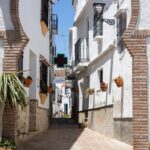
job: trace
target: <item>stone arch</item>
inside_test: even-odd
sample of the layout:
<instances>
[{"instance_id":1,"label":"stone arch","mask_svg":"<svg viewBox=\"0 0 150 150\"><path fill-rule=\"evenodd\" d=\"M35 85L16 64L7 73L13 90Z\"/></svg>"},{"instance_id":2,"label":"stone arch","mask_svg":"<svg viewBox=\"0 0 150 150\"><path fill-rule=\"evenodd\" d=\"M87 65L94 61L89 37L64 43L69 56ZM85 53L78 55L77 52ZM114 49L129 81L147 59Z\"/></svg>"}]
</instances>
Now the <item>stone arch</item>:
<instances>
[{"instance_id":1,"label":"stone arch","mask_svg":"<svg viewBox=\"0 0 150 150\"><path fill-rule=\"evenodd\" d=\"M139 30L135 30L138 19L139 13L139 8L140 0L133 0L131 1L132 5L132 13L130 22L128 27L123 36L123 39L125 44L128 49L128 50L132 57L133 61L132 81L133 91L132 89L133 95L133 149L136 150L147 150L149 149L148 138L148 64L146 48L146 36L147 32L145 31Z\"/></svg>"},{"instance_id":2,"label":"stone arch","mask_svg":"<svg viewBox=\"0 0 150 150\"><path fill-rule=\"evenodd\" d=\"M14 28L14 30L12 30L0 31L0 36L3 40L4 54L3 67L3 71L6 72L16 72L18 69L18 58L24 49L28 42L28 38L26 34L24 32L21 25L19 17L19 0L10 0L10 10L11 18ZM16 133L17 125L17 110L15 111L10 108L9 104L6 104L4 111L3 120L3 137L7 137L15 140L16 142L17 136L17 131Z\"/></svg>"}]
</instances>

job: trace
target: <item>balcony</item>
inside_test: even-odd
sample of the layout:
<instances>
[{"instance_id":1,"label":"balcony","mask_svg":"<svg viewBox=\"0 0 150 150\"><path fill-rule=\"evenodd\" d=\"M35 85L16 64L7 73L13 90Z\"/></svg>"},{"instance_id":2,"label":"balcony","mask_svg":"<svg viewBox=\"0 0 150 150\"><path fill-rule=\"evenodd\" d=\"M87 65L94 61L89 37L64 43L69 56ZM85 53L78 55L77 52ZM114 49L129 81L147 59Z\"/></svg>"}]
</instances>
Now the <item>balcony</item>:
<instances>
[{"instance_id":1,"label":"balcony","mask_svg":"<svg viewBox=\"0 0 150 150\"><path fill-rule=\"evenodd\" d=\"M89 63L89 52L87 44L87 39L83 38L79 39L75 45L75 69L73 70L77 71L81 71L87 68L87 67Z\"/></svg>"},{"instance_id":2,"label":"balcony","mask_svg":"<svg viewBox=\"0 0 150 150\"><path fill-rule=\"evenodd\" d=\"M52 14L51 17L51 26L52 32L54 35L58 34L58 18L56 14Z\"/></svg>"}]
</instances>

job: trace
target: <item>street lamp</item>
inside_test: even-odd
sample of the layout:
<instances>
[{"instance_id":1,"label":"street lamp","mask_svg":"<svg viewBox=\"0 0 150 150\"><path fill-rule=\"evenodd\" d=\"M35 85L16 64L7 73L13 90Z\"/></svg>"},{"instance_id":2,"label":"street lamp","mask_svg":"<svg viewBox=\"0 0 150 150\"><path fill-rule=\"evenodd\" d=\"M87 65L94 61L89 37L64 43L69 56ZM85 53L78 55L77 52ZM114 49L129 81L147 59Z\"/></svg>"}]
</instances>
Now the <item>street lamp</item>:
<instances>
[{"instance_id":1,"label":"street lamp","mask_svg":"<svg viewBox=\"0 0 150 150\"><path fill-rule=\"evenodd\" d=\"M114 25L115 24L115 20L114 19L110 19L102 18L102 15L104 10L105 4L103 3L94 3L93 5L95 13L97 14L97 18L100 19L100 20L105 22L110 25Z\"/></svg>"}]
</instances>

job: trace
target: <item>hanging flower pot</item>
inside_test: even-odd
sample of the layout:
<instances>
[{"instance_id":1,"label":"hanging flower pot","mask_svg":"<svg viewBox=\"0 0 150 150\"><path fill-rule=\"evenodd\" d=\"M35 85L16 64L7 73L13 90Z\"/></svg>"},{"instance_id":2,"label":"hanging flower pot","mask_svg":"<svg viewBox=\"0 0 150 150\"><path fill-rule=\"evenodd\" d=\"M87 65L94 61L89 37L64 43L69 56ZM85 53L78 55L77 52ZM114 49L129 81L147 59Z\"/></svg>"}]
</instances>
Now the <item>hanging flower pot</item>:
<instances>
[{"instance_id":1,"label":"hanging flower pot","mask_svg":"<svg viewBox=\"0 0 150 150\"><path fill-rule=\"evenodd\" d=\"M46 100L47 96L47 94L43 93L41 93L39 94L40 98L41 104L44 104Z\"/></svg>"},{"instance_id":2,"label":"hanging flower pot","mask_svg":"<svg viewBox=\"0 0 150 150\"><path fill-rule=\"evenodd\" d=\"M85 92L87 98L89 95L93 95L95 91L93 91L95 90L91 88L87 88Z\"/></svg>"},{"instance_id":3,"label":"hanging flower pot","mask_svg":"<svg viewBox=\"0 0 150 150\"><path fill-rule=\"evenodd\" d=\"M24 82L23 83L25 87L30 87L30 86L32 83L32 79L29 75L27 78L24 78Z\"/></svg>"},{"instance_id":4,"label":"hanging flower pot","mask_svg":"<svg viewBox=\"0 0 150 150\"><path fill-rule=\"evenodd\" d=\"M108 84L104 83L106 82L102 82L101 81L100 86L101 91L106 92L108 88Z\"/></svg>"},{"instance_id":5,"label":"hanging flower pot","mask_svg":"<svg viewBox=\"0 0 150 150\"><path fill-rule=\"evenodd\" d=\"M117 87L122 87L123 85L123 78L120 76L119 76L115 78L114 81L116 83Z\"/></svg>"},{"instance_id":6,"label":"hanging flower pot","mask_svg":"<svg viewBox=\"0 0 150 150\"><path fill-rule=\"evenodd\" d=\"M49 88L48 86L47 93L51 94L53 90L51 86Z\"/></svg>"}]
</instances>

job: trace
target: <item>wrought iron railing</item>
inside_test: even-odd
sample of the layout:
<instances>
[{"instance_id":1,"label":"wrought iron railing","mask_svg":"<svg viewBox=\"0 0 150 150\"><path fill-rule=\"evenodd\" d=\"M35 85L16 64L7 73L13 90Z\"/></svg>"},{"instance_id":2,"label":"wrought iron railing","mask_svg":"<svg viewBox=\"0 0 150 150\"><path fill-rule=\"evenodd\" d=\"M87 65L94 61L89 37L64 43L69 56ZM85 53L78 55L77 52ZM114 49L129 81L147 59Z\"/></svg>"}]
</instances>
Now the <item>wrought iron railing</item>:
<instances>
[{"instance_id":1,"label":"wrought iron railing","mask_svg":"<svg viewBox=\"0 0 150 150\"><path fill-rule=\"evenodd\" d=\"M58 19L57 14L52 14L51 17L51 27L53 34L58 34Z\"/></svg>"},{"instance_id":2,"label":"wrought iron railing","mask_svg":"<svg viewBox=\"0 0 150 150\"><path fill-rule=\"evenodd\" d=\"M87 40L85 38L81 38L76 42L75 47L75 66L79 64L79 63L88 62L89 60L89 52L87 44Z\"/></svg>"}]
</instances>

